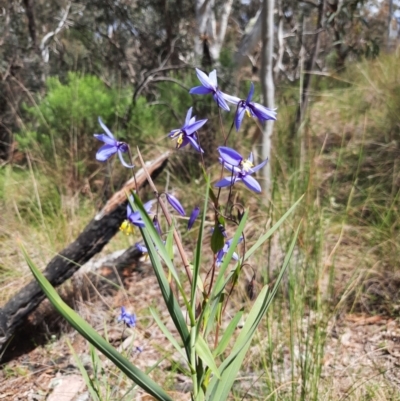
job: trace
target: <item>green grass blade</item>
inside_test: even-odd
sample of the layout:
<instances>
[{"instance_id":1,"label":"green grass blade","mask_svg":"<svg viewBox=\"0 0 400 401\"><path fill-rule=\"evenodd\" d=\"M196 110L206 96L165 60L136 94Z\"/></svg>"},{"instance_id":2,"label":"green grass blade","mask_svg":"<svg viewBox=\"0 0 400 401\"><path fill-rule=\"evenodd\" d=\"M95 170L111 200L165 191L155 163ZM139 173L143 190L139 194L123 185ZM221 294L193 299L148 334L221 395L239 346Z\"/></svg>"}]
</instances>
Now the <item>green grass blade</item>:
<instances>
[{"instance_id":1,"label":"green grass blade","mask_svg":"<svg viewBox=\"0 0 400 401\"><path fill-rule=\"evenodd\" d=\"M190 360L191 351L190 346L190 335L180 306L174 295L169 283L165 275L159 256L159 254L162 256L165 263L169 268L174 278L177 274L171 260L168 255L162 242L150 218L146 212L139 198L134 193L135 201L134 206L138 209L145 224L145 228L141 230L156 277L167 308L177 330L181 336L188 360ZM186 296L181 286L178 277L176 283L182 295L182 296Z\"/></svg>"},{"instance_id":2,"label":"green grass blade","mask_svg":"<svg viewBox=\"0 0 400 401\"><path fill-rule=\"evenodd\" d=\"M244 260L247 260L265 241L270 238L273 234L281 225L288 217L291 214L301 201L303 199L304 195L302 195L290 208L265 234L261 236L251 248L247 251L245 255Z\"/></svg>"},{"instance_id":3,"label":"green grass blade","mask_svg":"<svg viewBox=\"0 0 400 401\"><path fill-rule=\"evenodd\" d=\"M243 232L246 223L248 218L249 210L247 209L244 214L240 223L232 240L231 245L227 253L224 257L223 261L221 265L218 269L218 276L214 286L212 290L210 299L212 300L216 297L218 297L220 293L223 289L224 276L225 272L229 265L232 259L232 256L235 251L240 238Z\"/></svg>"},{"instance_id":4,"label":"green grass blade","mask_svg":"<svg viewBox=\"0 0 400 401\"><path fill-rule=\"evenodd\" d=\"M195 348L198 356L202 359L205 364L209 367L216 377L220 378L220 376L219 371L214 358L208 345L204 339L201 335L202 334L198 334L196 339Z\"/></svg>"},{"instance_id":5,"label":"green grass blade","mask_svg":"<svg viewBox=\"0 0 400 401\"><path fill-rule=\"evenodd\" d=\"M78 367L81 374L89 391L93 401L101 401L98 392L88 374L85 368L77 354L69 341L67 339L67 343L74 358L75 362Z\"/></svg>"},{"instance_id":6,"label":"green grass blade","mask_svg":"<svg viewBox=\"0 0 400 401\"><path fill-rule=\"evenodd\" d=\"M185 360L187 360L187 357L181 346L180 346L171 333L164 324L161 320L156 311L152 308L150 308L150 311L157 324L168 340L175 348L180 354L183 358Z\"/></svg>"},{"instance_id":7,"label":"green grass blade","mask_svg":"<svg viewBox=\"0 0 400 401\"><path fill-rule=\"evenodd\" d=\"M222 401L226 400L233 384L240 369L255 332L261 320L264 316L271 304L277 291L284 274L289 264L296 242L300 226L299 224L284 261L283 265L272 291L269 291L269 287L265 286L257 298L252 308L244 326L236 341L228 358L226 358L220 367L221 381L217 377L213 377L207 390L206 398L211 401Z\"/></svg>"},{"instance_id":8,"label":"green grass blade","mask_svg":"<svg viewBox=\"0 0 400 401\"><path fill-rule=\"evenodd\" d=\"M167 401L173 401L163 389L140 370L125 358L101 336L83 319L72 309L64 302L55 290L29 257L25 249L22 247L23 254L28 265L43 291L54 307L77 331L110 360L125 374L147 392L158 400Z\"/></svg>"},{"instance_id":9,"label":"green grass blade","mask_svg":"<svg viewBox=\"0 0 400 401\"><path fill-rule=\"evenodd\" d=\"M173 261L174 257L173 244L173 240L174 224L172 224L168 233L165 246L166 250L170 260Z\"/></svg>"},{"instance_id":10,"label":"green grass blade","mask_svg":"<svg viewBox=\"0 0 400 401\"><path fill-rule=\"evenodd\" d=\"M144 223L148 234L147 239L148 240L151 238L150 242L151 246L147 243L145 238L143 237L145 241L147 249L149 250L149 257L150 255L150 249L156 249L156 254L160 256L175 280L175 281L180 289L182 288L180 281L179 276L176 271L175 267L165 245L159 235L153 224L153 222L145 210L141 201L134 192L133 194L134 202L131 202L131 199L128 198L131 206L134 211L138 210ZM171 227L172 235L173 233L173 224ZM142 235L145 230L141 229Z\"/></svg>"},{"instance_id":11,"label":"green grass blade","mask_svg":"<svg viewBox=\"0 0 400 401\"><path fill-rule=\"evenodd\" d=\"M202 217L199 230L197 244L194 261L193 270L193 278L191 290L191 302L193 307L195 308L196 298L197 285L199 277L200 271L201 258L203 238L204 234L204 228L208 203L208 198L209 190L208 192L209 181L208 177L206 194L203 208Z\"/></svg>"},{"instance_id":12,"label":"green grass blade","mask_svg":"<svg viewBox=\"0 0 400 401\"><path fill-rule=\"evenodd\" d=\"M236 313L236 314L229 324L224 333L222 337L219 341L217 348L215 349L213 353L214 357L216 357L223 353L228 345L230 340L231 340L233 334L236 329L239 322L243 315L243 309Z\"/></svg>"}]
</instances>

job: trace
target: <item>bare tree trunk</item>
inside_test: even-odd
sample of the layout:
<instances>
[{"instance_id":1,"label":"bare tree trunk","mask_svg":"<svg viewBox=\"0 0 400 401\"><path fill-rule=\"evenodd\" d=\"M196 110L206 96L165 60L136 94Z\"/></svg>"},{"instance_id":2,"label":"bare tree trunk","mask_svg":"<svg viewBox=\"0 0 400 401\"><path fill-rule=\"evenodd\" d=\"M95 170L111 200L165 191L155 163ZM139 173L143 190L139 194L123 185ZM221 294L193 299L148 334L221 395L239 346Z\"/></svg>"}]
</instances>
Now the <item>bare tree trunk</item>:
<instances>
[{"instance_id":1,"label":"bare tree trunk","mask_svg":"<svg viewBox=\"0 0 400 401\"><path fill-rule=\"evenodd\" d=\"M257 12L256 16L249 21L246 27L244 35L243 35L237 51L234 56L234 61L237 67L238 68L242 67L246 62L249 59L254 67L255 63L252 56L256 47L261 39L262 21L262 8Z\"/></svg>"},{"instance_id":2,"label":"bare tree trunk","mask_svg":"<svg viewBox=\"0 0 400 401\"><path fill-rule=\"evenodd\" d=\"M219 8L216 4L215 0L196 0L196 18L197 30L195 38L195 53L198 59L202 59L207 54L210 58L211 63L215 63L219 61L220 54L225 37L229 18L231 12L233 0L226 0Z\"/></svg>"},{"instance_id":3,"label":"bare tree trunk","mask_svg":"<svg viewBox=\"0 0 400 401\"><path fill-rule=\"evenodd\" d=\"M393 6L393 0L389 0L388 19L388 23L387 42L387 51L389 52L391 48L392 36L393 35L392 28L392 24ZM397 34L397 33L398 32L394 33Z\"/></svg>"},{"instance_id":4,"label":"bare tree trunk","mask_svg":"<svg viewBox=\"0 0 400 401\"><path fill-rule=\"evenodd\" d=\"M273 55L274 33L274 16L275 0L263 0L262 19L262 39L261 62L260 78L262 90L263 104L269 108L274 108L275 102L275 89L273 77ZM271 153L271 138L273 130L273 120L265 121L262 138L262 158L264 159L268 158L268 162L262 171L264 180L262 185L267 199L269 199L271 190L271 169L270 165Z\"/></svg>"},{"instance_id":5,"label":"bare tree trunk","mask_svg":"<svg viewBox=\"0 0 400 401\"><path fill-rule=\"evenodd\" d=\"M302 77L301 84L300 101L297 112L296 121L297 133L300 137L300 170L303 168L305 159L306 139L304 135L303 125L308 107L310 94L312 73L311 73L315 66L316 60L318 56L320 44L320 33L322 30L322 23L324 11L325 0L320 0L318 7L318 14L313 47L310 55L307 61L304 62L305 51L304 44L304 36L302 39L303 46L302 47L303 56L301 61Z\"/></svg>"}]
</instances>

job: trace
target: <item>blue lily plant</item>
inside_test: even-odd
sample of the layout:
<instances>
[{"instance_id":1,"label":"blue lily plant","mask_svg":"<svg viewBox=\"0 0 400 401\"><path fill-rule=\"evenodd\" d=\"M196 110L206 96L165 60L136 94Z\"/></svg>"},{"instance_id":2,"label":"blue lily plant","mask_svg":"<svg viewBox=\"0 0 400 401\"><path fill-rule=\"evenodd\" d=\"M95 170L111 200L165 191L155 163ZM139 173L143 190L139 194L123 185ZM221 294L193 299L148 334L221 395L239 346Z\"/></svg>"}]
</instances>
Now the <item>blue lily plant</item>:
<instances>
[{"instance_id":1,"label":"blue lily plant","mask_svg":"<svg viewBox=\"0 0 400 401\"><path fill-rule=\"evenodd\" d=\"M233 185L241 181L252 191L260 193L262 188L253 175L267 164L268 159L255 166L252 152L247 159L234 149L227 146L229 135L225 136L223 146L218 147L219 161L230 174L221 178L213 185L219 189L215 192L208 175L198 137L198 130L203 127L208 119L195 120L192 107L188 110L183 127L171 131L167 136L177 140L177 150L189 144L197 151L204 171L205 186L202 198L204 202L201 207L196 206L190 214L186 233L179 235L179 224L186 214L183 206L176 196L166 192L159 192L148 174L148 180L156 198L143 204L138 194L138 188L129 195L126 217L120 228L127 234L134 234L134 226L139 229L144 243L137 242L135 247L150 259L155 276L171 322L175 326L173 330L166 326L155 308L150 308L151 316L184 363L192 382L191 401L226 401L230 395L231 390L262 317L266 314L277 291L293 252L299 228L294 236L274 285L263 287L253 305L246 305L246 321L239 334L235 335L236 328L243 315L243 310L237 311L233 317L223 314L239 279L245 279L241 273L251 262L251 257L272 235L299 204L299 200L265 233L258 238L247 238L245 229L249 216L249 210L242 206L239 218L231 212L236 205L232 199ZM158 401L172 401L171 395L120 353L63 301L23 249L26 260L42 289L55 307L73 327L117 366L124 374ZM276 119L276 112L252 101L254 90L253 83L245 100L225 94L219 88L215 69L208 75L196 68L196 74L202 85L191 89L189 93L200 95L211 94L220 108L229 111L228 101L237 106L234 122L238 131L245 113L262 121ZM134 168L123 159L126 154L131 158L129 145L116 139L99 117L99 122L104 132L94 136L105 144L97 152L96 159L104 162L116 153L125 167ZM122 307L118 320L129 327L135 327L138 318ZM190 239L197 230L197 245L193 247ZM205 234L210 225L215 226L211 238ZM225 187L229 188L226 204L221 189ZM182 237L190 244L190 253L186 252ZM138 155L145 172L146 166L138 149ZM165 198L174 210L172 216ZM199 216L200 223L194 228L194 223ZM236 265L233 269L229 266L234 260ZM181 261L177 263L176 249ZM155 307L160 306L157 298Z\"/></svg>"}]
</instances>

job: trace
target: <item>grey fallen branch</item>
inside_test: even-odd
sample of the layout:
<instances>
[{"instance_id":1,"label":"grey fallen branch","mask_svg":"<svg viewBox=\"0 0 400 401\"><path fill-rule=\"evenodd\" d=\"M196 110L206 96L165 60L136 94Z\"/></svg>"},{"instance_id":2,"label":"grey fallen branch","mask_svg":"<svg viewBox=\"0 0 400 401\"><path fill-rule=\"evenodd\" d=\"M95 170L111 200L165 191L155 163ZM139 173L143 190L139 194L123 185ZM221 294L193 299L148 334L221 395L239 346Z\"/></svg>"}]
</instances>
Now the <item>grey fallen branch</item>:
<instances>
[{"instance_id":1,"label":"grey fallen branch","mask_svg":"<svg viewBox=\"0 0 400 401\"><path fill-rule=\"evenodd\" d=\"M84 264L101 251L104 247L118 231L121 224L126 217L127 198L126 193L136 188L134 180L130 179L119 191L112 196L101 211L91 220L77 239L64 249L49 262L44 271L45 276L53 286L58 286L63 283L69 278ZM35 280L33 280L12 297L0 310L0 352L4 348L19 327L23 325L27 318L38 306L44 298L44 294ZM170 153L167 152L147 164L147 171L154 178L164 169ZM139 188L143 187L147 181L145 172L141 169L136 175L136 180Z\"/></svg>"}]
</instances>

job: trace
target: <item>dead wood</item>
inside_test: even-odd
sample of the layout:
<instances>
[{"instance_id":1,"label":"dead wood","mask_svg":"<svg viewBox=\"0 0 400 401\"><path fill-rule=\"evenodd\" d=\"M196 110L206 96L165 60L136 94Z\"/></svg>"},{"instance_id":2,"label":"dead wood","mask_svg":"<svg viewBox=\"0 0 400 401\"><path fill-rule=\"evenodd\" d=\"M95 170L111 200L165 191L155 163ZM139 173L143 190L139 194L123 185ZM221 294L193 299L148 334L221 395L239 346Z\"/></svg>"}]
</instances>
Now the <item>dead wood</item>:
<instances>
[{"instance_id":1,"label":"dead wood","mask_svg":"<svg viewBox=\"0 0 400 401\"><path fill-rule=\"evenodd\" d=\"M69 278L85 263L101 250L118 231L121 224L126 217L127 198L125 194L135 188L135 182L133 178L126 182L122 189L113 195L102 210L92 219L75 241L70 244L50 261L43 273L53 286L58 286L63 283ZM29 314L34 311L45 297L37 282L33 280L12 297L0 311L0 353L5 347L16 331L25 321ZM169 156L169 152L167 152L148 164L147 169L152 177L156 177L164 168ZM137 184L140 189L148 181L142 168L136 175Z\"/></svg>"}]
</instances>

